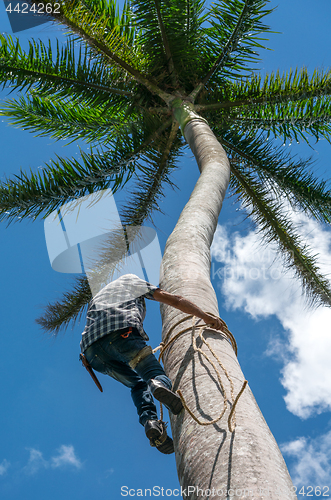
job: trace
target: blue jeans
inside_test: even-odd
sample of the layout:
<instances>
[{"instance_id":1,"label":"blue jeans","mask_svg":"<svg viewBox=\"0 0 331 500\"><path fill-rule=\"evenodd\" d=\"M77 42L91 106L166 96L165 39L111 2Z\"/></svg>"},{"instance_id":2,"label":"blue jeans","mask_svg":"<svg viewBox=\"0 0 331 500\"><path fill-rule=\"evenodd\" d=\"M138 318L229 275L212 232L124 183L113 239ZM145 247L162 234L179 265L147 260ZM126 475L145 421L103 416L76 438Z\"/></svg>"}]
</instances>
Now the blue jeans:
<instances>
[{"instance_id":1,"label":"blue jeans","mask_svg":"<svg viewBox=\"0 0 331 500\"><path fill-rule=\"evenodd\" d=\"M153 354L148 355L137 364L134 370L128 364L147 344L141 336L136 328L132 328L132 332L125 338L120 335L128 331L128 327L124 329L112 332L98 340L86 349L85 354L87 360L93 369L97 371L112 377L131 389L131 395L139 417L139 422L143 425L149 420L158 420L156 408L150 391L147 384L150 379L156 379L163 383L169 389L173 388L170 380L166 375L162 367Z\"/></svg>"}]
</instances>

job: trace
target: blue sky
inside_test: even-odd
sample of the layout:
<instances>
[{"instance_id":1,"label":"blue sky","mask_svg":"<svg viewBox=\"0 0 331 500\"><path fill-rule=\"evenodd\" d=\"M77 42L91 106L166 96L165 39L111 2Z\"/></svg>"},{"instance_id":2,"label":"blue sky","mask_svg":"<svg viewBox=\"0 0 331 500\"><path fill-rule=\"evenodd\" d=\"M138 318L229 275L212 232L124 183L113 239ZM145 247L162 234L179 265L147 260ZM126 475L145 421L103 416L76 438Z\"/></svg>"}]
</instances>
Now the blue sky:
<instances>
[{"instance_id":1,"label":"blue sky","mask_svg":"<svg viewBox=\"0 0 331 500\"><path fill-rule=\"evenodd\" d=\"M70 276L53 271L48 258L42 219L33 223L26 221L9 225L1 223L2 328L1 333L0 396L2 403L0 418L0 497L6 500L30 500L121 498L120 487L150 488L155 485L174 490L178 485L174 456L165 456L150 447L138 420L127 389L111 379L100 375L105 393L99 393L78 360L80 336L85 320L55 339L44 335L34 321L41 311L42 305L52 300L70 285ZM218 294L220 313L237 339L241 366L271 430L282 449L291 474L297 486L307 485L331 487L331 428L330 424L331 386L329 325L331 321L330 312L324 308L313 311L306 310L299 296L296 283L291 276L278 273L281 268L272 248L258 247L253 225L242 222L245 215L233 199L229 198L224 203L213 247L213 284ZM305 65L310 69L330 67L330 44L329 25L331 6L328 1L279 0L277 10L268 18L272 28L283 33L271 35L269 45L274 51L264 52L260 71L284 70ZM47 138L36 138L30 133L15 129L0 120L1 162L1 178L19 173L19 169L37 169L57 154L70 157L78 152L77 145L64 146ZM198 169L188 150L173 178L179 190L167 190L162 206L165 215L157 214L154 220L162 250L198 177ZM309 244L321 253L321 266L330 274L331 236L328 230L293 213L294 219ZM316 170L321 177L330 178L330 145L324 140L310 148L303 144L284 146L303 156L313 153L316 159ZM154 348L160 342L161 324L158 305L149 300L145 327ZM49 24L17 34L22 41L31 37L47 39L56 35L58 30ZM0 32L11 33L3 2L0 6ZM2 91L0 99L5 99L7 92Z\"/></svg>"}]
</instances>

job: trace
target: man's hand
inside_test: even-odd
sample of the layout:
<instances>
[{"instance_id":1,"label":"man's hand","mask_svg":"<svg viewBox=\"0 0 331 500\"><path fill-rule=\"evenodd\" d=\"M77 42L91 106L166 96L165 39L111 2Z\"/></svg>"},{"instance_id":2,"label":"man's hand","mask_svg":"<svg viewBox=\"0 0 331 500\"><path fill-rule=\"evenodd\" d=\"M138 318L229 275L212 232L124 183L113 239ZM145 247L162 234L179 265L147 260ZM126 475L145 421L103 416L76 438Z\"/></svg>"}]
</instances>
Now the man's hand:
<instances>
[{"instance_id":1,"label":"man's hand","mask_svg":"<svg viewBox=\"0 0 331 500\"><path fill-rule=\"evenodd\" d=\"M206 313L203 318L202 318L205 323L209 325L213 328L217 330L221 330L222 331L223 326L221 321L220 319L216 317Z\"/></svg>"}]
</instances>

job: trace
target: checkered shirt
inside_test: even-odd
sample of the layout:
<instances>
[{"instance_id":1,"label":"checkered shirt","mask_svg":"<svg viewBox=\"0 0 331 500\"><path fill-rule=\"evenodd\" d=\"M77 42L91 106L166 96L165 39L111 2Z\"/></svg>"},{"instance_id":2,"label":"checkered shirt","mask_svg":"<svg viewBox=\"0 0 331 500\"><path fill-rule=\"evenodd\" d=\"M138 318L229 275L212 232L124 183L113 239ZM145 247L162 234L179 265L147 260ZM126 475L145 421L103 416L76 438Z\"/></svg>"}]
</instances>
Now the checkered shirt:
<instances>
[{"instance_id":1,"label":"checkered shirt","mask_svg":"<svg viewBox=\"0 0 331 500\"><path fill-rule=\"evenodd\" d=\"M149 339L143 328L143 322L146 312L145 298L153 300L154 291L159 288L143 280L132 274L127 274L106 285L90 302L87 313L87 320L85 328L82 334L82 340L80 344L82 353L94 342L106 335L114 331L128 327L136 327L145 340Z\"/></svg>"}]
</instances>

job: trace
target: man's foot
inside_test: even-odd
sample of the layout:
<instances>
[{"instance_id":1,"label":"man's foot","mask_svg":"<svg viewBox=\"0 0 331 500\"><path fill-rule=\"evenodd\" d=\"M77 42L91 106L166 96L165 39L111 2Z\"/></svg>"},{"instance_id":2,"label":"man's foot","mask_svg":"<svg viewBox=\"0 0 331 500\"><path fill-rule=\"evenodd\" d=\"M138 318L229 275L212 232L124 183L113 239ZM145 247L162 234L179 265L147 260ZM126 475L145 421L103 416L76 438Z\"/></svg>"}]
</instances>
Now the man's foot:
<instances>
[{"instance_id":1,"label":"man's foot","mask_svg":"<svg viewBox=\"0 0 331 500\"><path fill-rule=\"evenodd\" d=\"M179 396L170 390L159 381L152 378L149 383L149 387L153 396L157 400L163 404L167 407L169 411L175 415L179 414L183 408L182 402Z\"/></svg>"},{"instance_id":2,"label":"man's foot","mask_svg":"<svg viewBox=\"0 0 331 500\"><path fill-rule=\"evenodd\" d=\"M163 421L159 420L148 420L145 424L145 431L146 435L150 441L151 446L155 447L162 453L166 454L170 454L174 452L173 440L167 435L166 429L166 425Z\"/></svg>"}]
</instances>

